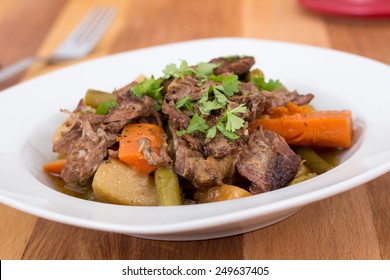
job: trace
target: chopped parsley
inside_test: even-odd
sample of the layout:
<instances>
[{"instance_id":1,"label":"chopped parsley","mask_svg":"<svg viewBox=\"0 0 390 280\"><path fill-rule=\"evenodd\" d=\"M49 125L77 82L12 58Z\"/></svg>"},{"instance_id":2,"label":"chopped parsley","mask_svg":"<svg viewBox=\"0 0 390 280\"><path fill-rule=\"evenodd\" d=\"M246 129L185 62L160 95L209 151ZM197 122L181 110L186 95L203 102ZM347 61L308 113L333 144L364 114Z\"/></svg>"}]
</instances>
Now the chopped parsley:
<instances>
[{"instance_id":1,"label":"chopped parsley","mask_svg":"<svg viewBox=\"0 0 390 280\"><path fill-rule=\"evenodd\" d=\"M109 112L110 107L112 109L118 106L116 100L112 100L104 103L100 103L96 109L95 113L99 115L107 115Z\"/></svg>"},{"instance_id":2,"label":"chopped parsley","mask_svg":"<svg viewBox=\"0 0 390 280\"><path fill-rule=\"evenodd\" d=\"M251 79L251 82L255 84L259 90L266 90L271 92L275 90L276 89L282 88L284 87L282 83L277 79L278 80L274 80L270 79L267 83L264 78L265 77L256 77Z\"/></svg>"},{"instance_id":3,"label":"chopped parsley","mask_svg":"<svg viewBox=\"0 0 390 280\"><path fill-rule=\"evenodd\" d=\"M203 118L197 114L194 114L190 122L188 127L184 130L178 131L175 133L179 136L181 136L185 134L189 134L195 132L195 131L199 131L205 133L207 132L208 126Z\"/></svg>"},{"instance_id":4,"label":"chopped parsley","mask_svg":"<svg viewBox=\"0 0 390 280\"><path fill-rule=\"evenodd\" d=\"M233 75L226 76L220 75L216 76L214 75L210 75L209 79L216 82L220 82L222 86L222 90L226 96L232 96L235 94L234 93L238 92L240 83L241 83L238 78L238 76L233 74Z\"/></svg>"},{"instance_id":5,"label":"chopped parsley","mask_svg":"<svg viewBox=\"0 0 390 280\"><path fill-rule=\"evenodd\" d=\"M179 78L184 79L185 74L186 75L195 75L197 78L202 79L207 79L209 75L211 75L212 74L214 69L219 66L218 64L208 63L201 62L194 67L190 67L187 62L186 60L182 60L182 61L179 67L175 64L171 64L167 65L163 71L164 76L164 79L168 79L172 77L175 78Z\"/></svg>"},{"instance_id":6,"label":"chopped parsley","mask_svg":"<svg viewBox=\"0 0 390 280\"><path fill-rule=\"evenodd\" d=\"M237 131L236 130L240 129L245 126L245 121L236 114L241 113L245 113L247 109L246 105L241 104L233 109L228 106L227 110L223 117L219 120L217 124L209 129L206 135L206 138L214 138L216 134L217 129L227 138L231 140L235 140L239 138L239 136L233 132Z\"/></svg>"},{"instance_id":7,"label":"chopped parsley","mask_svg":"<svg viewBox=\"0 0 390 280\"><path fill-rule=\"evenodd\" d=\"M200 110L203 114L209 115L212 110L216 110L224 108L228 104L229 100L226 96L233 96L238 90L240 82L237 75L221 76L223 75L214 76L216 75L210 75L209 79L220 84L210 86L206 92L202 96L199 101L200 105L201 103ZM213 93L214 97L212 101L209 100L209 93Z\"/></svg>"},{"instance_id":8,"label":"chopped parsley","mask_svg":"<svg viewBox=\"0 0 390 280\"><path fill-rule=\"evenodd\" d=\"M160 79L156 79L155 80L153 76L151 78L147 79L145 79L138 84L138 85L131 87L132 92L137 96L140 97L148 96L155 100L158 104L160 108L163 101L163 96L161 90L162 92L163 87L161 83ZM158 110L160 109L159 107Z\"/></svg>"},{"instance_id":9,"label":"chopped parsley","mask_svg":"<svg viewBox=\"0 0 390 280\"><path fill-rule=\"evenodd\" d=\"M180 109L180 108L184 107L191 112L194 113L194 106L192 102L192 98L189 96L187 96L176 102L176 108Z\"/></svg>"}]
</instances>

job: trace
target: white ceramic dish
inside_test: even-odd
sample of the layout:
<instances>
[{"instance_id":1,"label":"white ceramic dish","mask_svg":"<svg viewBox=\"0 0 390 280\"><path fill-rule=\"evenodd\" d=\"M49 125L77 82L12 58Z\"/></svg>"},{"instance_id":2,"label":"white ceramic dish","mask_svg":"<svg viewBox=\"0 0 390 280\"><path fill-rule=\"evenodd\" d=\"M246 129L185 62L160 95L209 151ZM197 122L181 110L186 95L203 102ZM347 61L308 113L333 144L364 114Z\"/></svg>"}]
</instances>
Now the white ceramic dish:
<instances>
[{"instance_id":1,"label":"white ceramic dish","mask_svg":"<svg viewBox=\"0 0 390 280\"><path fill-rule=\"evenodd\" d=\"M390 66L358 56L320 48L287 43L237 38L216 38L165 45L118 54L94 60L63 69L20 84L0 93L0 118L2 133L0 141L0 202L28 213L54 221L92 229L122 233L145 238L167 240L200 240L235 235L264 227L286 218L308 204L348 190L374 178L390 170L390 112L387 107L390 102ZM137 207L112 205L78 199L61 193L53 189L51 181L42 171L42 164L55 157L51 150L51 134L66 116L58 111L62 108L73 109L88 88L92 88L110 91L127 83L141 73L159 76L165 65L185 59L191 64L217 57L232 54L255 55L258 67L264 70L267 78L279 79L290 89L296 89L302 93L312 92L317 96L312 103L319 109L349 109L353 112L354 124L354 146L343 154L341 164L329 172L297 185L264 194L236 200L209 204L171 207Z\"/></svg>"}]
</instances>

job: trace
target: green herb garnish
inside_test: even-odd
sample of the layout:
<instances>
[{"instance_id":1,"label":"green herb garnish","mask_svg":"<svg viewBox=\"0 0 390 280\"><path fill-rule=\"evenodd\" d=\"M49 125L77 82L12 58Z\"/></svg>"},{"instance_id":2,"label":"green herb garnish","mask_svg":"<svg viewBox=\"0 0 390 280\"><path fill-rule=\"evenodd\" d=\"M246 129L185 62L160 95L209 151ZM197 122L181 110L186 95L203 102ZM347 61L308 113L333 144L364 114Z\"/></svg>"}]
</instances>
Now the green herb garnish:
<instances>
[{"instance_id":1,"label":"green herb garnish","mask_svg":"<svg viewBox=\"0 0 390 280\"><path fill-rule=\"evenodd\" d=\"M217 65L219 64L208 63L204 63L202 62L198 64L194 67L190 67L187 62L186 60L182 60L182 61L179 67L175 64L171 64L167 65L163 71L164 77L164 79L168 79L171 77L184 79L185 74L186 75L195 75L197 78L202 79L207 79L208 76L212 74L214 69L219 66Z\"/></svg>"},{"instance_id":2,"label":"green herb garnish","mask_svg":"<svg viewBox=\"0 0 390 280\"><path fill-rule=\"evenodd\" d=\"M259 90L266 90L271 92L275 90L275 89L282 88L284 87L282 83L277 79L278 80L274 80L270 79L267 83L263 77L256 77L251 79L251 82L255 84Z\"/></svg>"},{"instance_id":3,"label":"green herb garnish","mask_svg":"<svg viewBox=\"0 0 390 280\"><path fill-rule=\"evenodd\" d=\"M117 104L116 100L112 100L104 103L100 103L96 109L95 113L99 115L107 115L109 112L110 107L111 109L117 107L118 104Z\"/></svg>"},{"instance_id":4,"label":"green herb garnish","mask_svg":"<svg viewBox=\"0 0 390 280\"><path fill-rule=\"evenodd\" d=\"M226 138L231 140L235 140L239 138L239 136L233 132L245 126L245 121L241 118L236 115L239 113L245 113L247 109L246 105L241 104L233 109L228 106L227 110L223 117L219 120L217 124L209 129L207 135L206 133L206 137L211 139L215 137L217 128Z\"/></svg>"},{"instance_id":5,"label":"green herb garnish","mask_svg":"<svg viewBox=\"0 0 390 280\"><path fill-rule=\"evenodd\" d=\"M153 75L150 79L145 79L138 84L138 85L131 87L132 92L137 96L140 97L148 96L155 100L158 104L160 107L163 101L163 96L161 92L163 88L159 79L154 79ZM159 107L158 110L160 109Z\"/></svg>"},{"instance_id":6,"label":"green herb garnish","mask_svg":"<svg viewBox=\"0 0 390 280\"><path fill-rule=\"evenodd\" d=\"M184 107L188 109L190 112L194 113L194 106L192 102L192 98L189 96L187 96L183 98L176 102L176 108L180 109L180 108Z\"/></svg>"},{"instance_id":7,"label":"green herb garnish","mask_svg":"<svg viewBox=\"0 0 390 280\"><path fill-rule=\"evenodd\" d=\"M208 125L207 125L205 120L197 114L194 114L187 128L187 129L175 132L179 136L185 135L183 134L188 134L192 133L196 131L199 131L203 133L206 133L208 128Z\"/></svg>"}]
</instances>

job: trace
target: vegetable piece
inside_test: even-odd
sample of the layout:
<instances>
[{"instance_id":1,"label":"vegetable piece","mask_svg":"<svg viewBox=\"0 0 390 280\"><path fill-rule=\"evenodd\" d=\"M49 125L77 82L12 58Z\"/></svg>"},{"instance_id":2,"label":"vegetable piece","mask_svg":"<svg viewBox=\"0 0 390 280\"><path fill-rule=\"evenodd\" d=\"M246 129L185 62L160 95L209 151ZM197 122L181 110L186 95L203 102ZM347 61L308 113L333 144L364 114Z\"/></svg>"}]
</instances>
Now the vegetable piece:
<instances>
[{"instance_id":1,"label":"vegetable piece","mask_svg":"<svg viewBox=\"0 0 390 280\"><path fill-rule=\"evenodd\" d=\"M281 117L287 115L292 115L297 113L302 114L311 113L315 111L313 107L309 104L300 106L293 103L294 102L288 101L290 102L287 102L286 106L282 106L269 109L271 110L267 113L272 117Z\"/></svg>"},{"instance_id":2,"label":"vegetable piece","mask_svg":"<svg viewBox=\"0 0 390 280\"><path fill-rule=\"evenodd\" d=\"M194 195L194 198L197 203L205 203L221 201L234 199L246 197L251 195L251 193L239 187L233 185L223 184L220 186L216 186L209 188L202 188L197 190Z\"/></svg>"},{"instance_id":3,"label":"vegetable piece","mask_svg":"<svg viewBox=\"0 0 390 280\"><path fill-rule=\"evenodd\" d=\"M116 98L113 94L97 90L92 89L88 89L85 95L84 100L86 104L87 105L92 107L96 109L101 104L111 102L116 100Z\"/></svg>"},{"instance_id":4,"label":"vegetable piece","mask_svg":"<svg viewBox=\"0 0 390 280\"><path fill-rule=\"evenodd\" d=\"M329 147L337 147L350 148L352 144L352 119L351 112L346 110L340 111L317 111L306 113L298 113L290 115L284 115L280 117L273 117L268 115L264 115L250 124L250 130L254 130L259 127L273 131L284 137L288 144L295 145Z\"/></svg>"},{"instance_id":5,"label":"vegetable piece","mask_svg":"<svg viewBox=\"0 0 390 280\"><path fill-rule=\"evenodd\" d=\"M297 184L310 179L316 177L314 176L318 176L314 173L307 173L309 174L302 175L294 178L289 184L290 185L292 185Z\"/></svg>"},{"instance_id":6,"label":"vegetable piece","mask_svg":"<svg viewBox=\"0 0 390 280\"><path fill-rule=\"evenodd\" d=\"M111 111L108 109L112 109L118 106L118 102L117 104L116 100L111 100L111 101L104 103L99 104L97 108L96 109L95 113L99 115L106 115Z\"/></svg>"},{"instance_id":7,"label":"vegetable piece","mask_svg":"<svg viewBox=\"0 0 390 280\"><path fill-rule=\"evenodd\" d=\"M163 96L161 92L163 88L163 86L160 79L156 79L152 76L151 78L147 78L143 79L140 83L136 85L131 87L132 92L137 96L140 97L148 96L155 100L158 104L159 105L161 105L163 101ZM157 109L160 110L160 108Z\"/></svg>"},{"instance_id":8,"label":"vegetable piece","mask_svg":"<svg viewBox=\"0 0 390 280\"><path fill-rule=\"evenodd\" d=\"M295 146L294 151L301 156L302 160L304 160L306 165L313 171L317 174L321 174L333 168L334 166L330 164L320 157L312 148L308 147L296 147Z\"/></svg>"},{"instance_id":9,"label":"vegetable piece","mask_svg":"<svg viewBox=\"0 0 390 280\"><path fill-rule=\"evenodd\" d=\"M44 164L44 171L53 174L60 174L66 163L66 160L64 159L58 159L60 160L55 160Z\"/></svg>"},{"instance_id":10,"label":"vegetable piece","mask_svg":"<svg viewBox=\"0 0 390 280\"><path fill-rule=\"evenodd\" d=\"M257 68L255 69L254 69L247 73L245 79L248 83L249 82L254 78L263 78L263 80L265 76L264 75L263 71Z\"/></svg>"},{"instance_id":11,"label":"vegetable piece","mask_svg":"<svg viewBox=\"0 0 390 280\"><path fill-rule=\"evenodd\" d=\"M154 153L160 154L160 150L165 142L166 136L164 130L160 127L154 124L142 123L137 124L129 124L124 127L122 131L121 136L118 137L119 145L118 155L120 160L132 166L136 170L141 173L145 174L149 174L155 170L159 166L154 166L149 164L145 158L140 144L140 140L144 138L148 139L150 142L150 147Z\"/></svg>"},{"instance_id":12,"label":"vegetable piece","mask_svg":"<svg viewBox=\"0 0 390 280\"><path fill-rule=\"evenodd\" d=\"M187 133L188 134L192 133L196 131L200 131L201 132L206 133L207 129L208 129L208 125L207 125L205 120L197 114L195 113L192 118L187 128L188 129L178 131L176 132L177 136L181 136L180 137Z\"/></svg>"},{"instance_id":13,"label":"vegetable piece","mask_svg":"<svg viewBox=\"0 0 390 280\"><path fill-rule=\"evenodd\" d=\"M147 175L138 172L119 160L112 158L99 166L93 179L92 186L96 199L103 202L126 205L145 206L157 206L157 194L153 178Z\"/></svg>"},{"instance_id":14,"label":"vegetable piece","mask_svg":"<svg viewBox=\"0 0 390 280\"><path fill-rule=\"evenodd\" d=\"M303 161L300 168L298 172L294 178L289 184L290 185L292 185L305 181L314 177L318 175L312 171L312 170L308 168L307 164Z\"/></svg>"},{"instance_id":15,"label":"vegetable piece","mask_svg":"<svg viewBox=\"0 0 390 280\"><path fill-rule=\"evenodd\" d=\"M180 187L179 184L179 180L177 174L174 172L172 167L160 167L154 172L154 176L157 193L158 201L158 205L163 206L180 205L182 204Z\"/></svg>"}]
</instances>

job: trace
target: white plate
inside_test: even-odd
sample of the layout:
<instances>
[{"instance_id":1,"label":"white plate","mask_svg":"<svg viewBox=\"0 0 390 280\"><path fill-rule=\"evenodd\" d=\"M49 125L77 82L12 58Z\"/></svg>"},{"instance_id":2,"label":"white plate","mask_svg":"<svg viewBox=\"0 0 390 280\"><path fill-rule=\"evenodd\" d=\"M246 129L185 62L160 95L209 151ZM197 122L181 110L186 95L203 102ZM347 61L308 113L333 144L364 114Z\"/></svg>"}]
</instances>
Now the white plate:
<instances>
[{"instance_id":1,"label":"white plate","mask_svg":"<svg viewBox=\"0 0 390 280\"><path fill-rule=\"evenodd\" d=\"M0 140L0 202L31 214L62 223L93 229L122 233L151 239L172 240L196 240L223 237L255 230L277 222L293 214L305 205L353 188L390 170L390 112L388 108L390 101L390 67L376 61L350 54L314 47L285 43L250 39L228 38L218 38L172 44L127 52L98 59L66 68L15 86L0 93L0 118L2 133ZM213 58L233 54L255 55L257 66L266 73L266 78L280 79L289 89L296 89L302 93L313 92L316 96L313 103L317 109L349 109L353 112L354 124L354 146L342 155L342 163L331 171L303 183L271 192L242 199L201 205L166 207L139 207L112 205L78 199L61 193L53 189L50 179L42 171L42 165L56 156L51 152L51 137L54 130L66 116L58 111L62 108L73 109L89 87L109 91L126 84L141 73L159 76L165 65L184 59L193 64Z\"/></svg>"}]
</instances>

